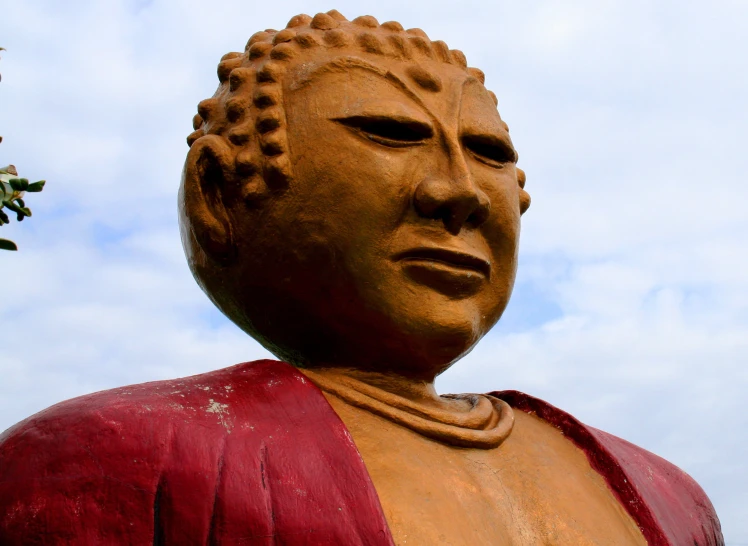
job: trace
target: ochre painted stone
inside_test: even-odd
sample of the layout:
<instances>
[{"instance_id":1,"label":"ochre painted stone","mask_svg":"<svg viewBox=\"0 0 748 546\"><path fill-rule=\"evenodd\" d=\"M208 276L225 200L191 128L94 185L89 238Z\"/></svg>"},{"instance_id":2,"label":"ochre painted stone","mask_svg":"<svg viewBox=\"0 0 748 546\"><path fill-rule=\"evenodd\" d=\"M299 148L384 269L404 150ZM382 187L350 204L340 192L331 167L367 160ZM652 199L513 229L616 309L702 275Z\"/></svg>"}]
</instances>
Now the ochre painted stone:
<instances>
[{"instance_id":1,"label":"ochre painted stone","mask_svg":"<svg viewBox=\"0 0 748 546\"><path fill-rule=\"evenodd\" d=\"M471 350L499 319L508 302L515 279L521 216L531 204L516 151L481 70L469 67L465 55L415 29L365 16L349 21L336 11L292 18L285 29L257 32L243 51L224 55L217 68L219 86L214 96L199 103L179 195L182 240L190 268L206 294L233 321L285 362L259 361L185 379L125 387L64 402L27 419L0 435L0 545L48 544L523 545L723 545L719 522L705 493L684 473L651 453L587 426L546 403L515 391L438 396L433 379Z\"/></svg>"}]
</instances>

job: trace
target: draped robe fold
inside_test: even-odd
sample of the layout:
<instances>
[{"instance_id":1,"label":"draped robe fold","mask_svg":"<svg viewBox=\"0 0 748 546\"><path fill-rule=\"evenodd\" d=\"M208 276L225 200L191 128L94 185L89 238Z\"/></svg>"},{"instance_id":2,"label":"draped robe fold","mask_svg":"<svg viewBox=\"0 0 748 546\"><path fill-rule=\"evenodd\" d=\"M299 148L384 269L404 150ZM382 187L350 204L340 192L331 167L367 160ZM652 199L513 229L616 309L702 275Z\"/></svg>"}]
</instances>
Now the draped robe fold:
<instances>
[{"instance_id":1,"label":"draped robe fold","mask_svg":"<svg viewBox=\"0 0 748 546\"><path fill-rule=\"evenodd\" d=\"M0 435L0 544L7 546L33 544L105 545L109 544L300 545L394 546L375 488L350 434L318 388L292 366L267 359L178 380L147 383L92 394L57 404L21 422ZM549 404L516 391L491 392L517 410L533 413L562 431L566 437L584 451L593 469L601 475L652 546L720 546L724 544L717 515L703 491L687 474L661 458L616 437L587 426Z\"/></svg>"}]
</instances>

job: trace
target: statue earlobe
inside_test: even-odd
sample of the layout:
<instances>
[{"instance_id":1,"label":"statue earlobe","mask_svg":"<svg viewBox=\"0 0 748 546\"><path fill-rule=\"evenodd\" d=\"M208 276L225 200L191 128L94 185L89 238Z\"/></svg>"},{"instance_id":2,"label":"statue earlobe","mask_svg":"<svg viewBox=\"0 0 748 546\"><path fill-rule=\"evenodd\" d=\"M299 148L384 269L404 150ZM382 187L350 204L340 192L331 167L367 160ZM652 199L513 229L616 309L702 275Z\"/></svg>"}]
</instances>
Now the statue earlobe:
<instances>
[{"instance_id":1,"label":"statue earlobe","mask_svg":"<svg viewBox=\"0 0 748 546\"><path fill-rule=\"evenodd\" d=\"M206 135L193 143L187 156L183 172L179 199L181 225L183 238L189 237L194 239L207 257L223 265L228 265L236 256L236 246L232 236L232 228L225 201L228 188L227 182L233 175L233 151L226 140L217 135Z\"/></svg>"},{"instance_id":2,"label":"statue earlobe","mask_svg":"<svg viewBox=\"0 0 748 546\"><path fill-rule=\"evenodd\" d=\"M528 209L531 203L531 199L529 193L524 190L525 185L526 181L526 174L522 169L516 168L518 184L520 188L519 192L519 196L520 214L524 214Z\"/></svg>"}]
</instances>

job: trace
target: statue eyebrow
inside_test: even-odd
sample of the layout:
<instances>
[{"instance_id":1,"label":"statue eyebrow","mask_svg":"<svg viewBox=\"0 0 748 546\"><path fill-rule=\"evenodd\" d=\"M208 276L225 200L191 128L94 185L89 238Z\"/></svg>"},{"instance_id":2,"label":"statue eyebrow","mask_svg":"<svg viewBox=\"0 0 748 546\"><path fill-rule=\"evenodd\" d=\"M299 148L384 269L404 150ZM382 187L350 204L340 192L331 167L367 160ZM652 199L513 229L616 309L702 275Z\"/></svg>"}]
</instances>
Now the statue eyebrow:
<instances>
[{"instance_id":1,"label":"statue eyebrow","mask_svg":"<svg viewBox=\"0 0 748 546\"><path fill-rule=\"evenodd\" d=\"M387 71L358 57L349 56L334 59L323 64L315 67L299 75L299 79L292 83L290 89L295 90L307 86L316 78L325 73L344 72L351 68L360 68L372 72L383 77L387 75Z\"/></svg>"}]
</instances>

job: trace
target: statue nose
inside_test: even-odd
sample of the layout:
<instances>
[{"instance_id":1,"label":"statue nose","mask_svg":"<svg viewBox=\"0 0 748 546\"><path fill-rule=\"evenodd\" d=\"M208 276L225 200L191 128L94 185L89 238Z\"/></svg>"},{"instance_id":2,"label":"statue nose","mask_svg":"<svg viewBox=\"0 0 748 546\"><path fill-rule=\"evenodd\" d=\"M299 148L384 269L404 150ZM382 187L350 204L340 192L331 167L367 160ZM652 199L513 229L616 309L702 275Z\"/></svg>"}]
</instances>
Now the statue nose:
<instances>
[{"instance_id":1,"label":"statue nose","mask_svg":"<svg viewBox=\"0 0 748 546\"><path fill-rule=\"evenodd\" d=\"M445 177L428 177L421 182L416 189L414 197L415 208L419 215L425 218L443 221L448 232L457 235L464 226L477 227L481 225L488 219L491 205L490 200L486 194L475 185L468 173L453 179Z\"/></svg>"}]
</instances>

